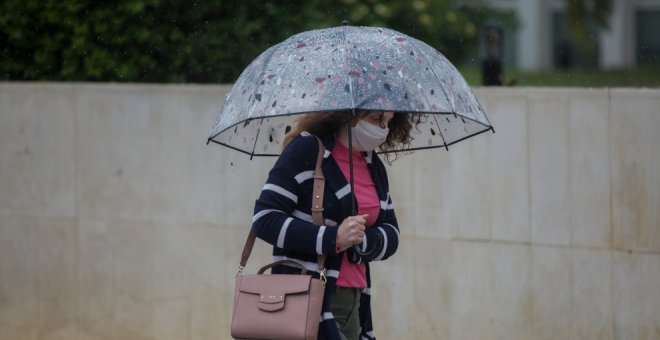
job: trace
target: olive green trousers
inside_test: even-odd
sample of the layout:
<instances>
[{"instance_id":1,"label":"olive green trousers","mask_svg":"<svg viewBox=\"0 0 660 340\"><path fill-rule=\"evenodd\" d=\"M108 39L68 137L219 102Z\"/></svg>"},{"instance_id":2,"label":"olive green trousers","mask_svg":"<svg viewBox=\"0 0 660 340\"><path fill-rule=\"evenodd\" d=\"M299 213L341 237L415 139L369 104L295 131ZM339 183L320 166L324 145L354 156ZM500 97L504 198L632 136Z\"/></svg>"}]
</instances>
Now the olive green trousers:
<instances>
[{"instance_id":1,"label":"olive green trousers","mask_svg":"<svg viewBox=\"0 0 660 340\"><path fill-rule=\"evenodd\" d=\"M337 287L331 305L331 309L334 317L342 340L359 340L360 333L359 310L361 293L362 289L358 288L351 288Z\"/></svg>"}]
</instances>

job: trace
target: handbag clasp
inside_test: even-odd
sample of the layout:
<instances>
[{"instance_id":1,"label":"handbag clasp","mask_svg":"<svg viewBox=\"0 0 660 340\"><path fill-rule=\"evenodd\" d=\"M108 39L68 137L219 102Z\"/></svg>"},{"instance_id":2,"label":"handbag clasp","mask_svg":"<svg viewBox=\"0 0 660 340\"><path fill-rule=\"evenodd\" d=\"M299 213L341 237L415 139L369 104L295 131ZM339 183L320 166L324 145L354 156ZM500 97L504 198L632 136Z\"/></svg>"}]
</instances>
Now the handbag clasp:
<instances>
[{"instance_id":1,"label":"handbag clasp","mask_svg":"<svg viewBox=\"0 0 660 340\"><path fill-rule=\"evenodd\" d=\"M324 268L321 272L320 270L320 278L323 288L325 288L327 280L327 279L325 275L325 270Z\"/></svg>"},{"instance_id":2,"label":"handbag clasp","mask_svg":"<svg viewBox=\"0 0 660 340\"><path fill-rule=\"evenodd\" d=\"M245 267L241 265L240 266L239 264L238 271L235 276L235 278L242 274L243 271Z\"/></svg>"}]
</instances>

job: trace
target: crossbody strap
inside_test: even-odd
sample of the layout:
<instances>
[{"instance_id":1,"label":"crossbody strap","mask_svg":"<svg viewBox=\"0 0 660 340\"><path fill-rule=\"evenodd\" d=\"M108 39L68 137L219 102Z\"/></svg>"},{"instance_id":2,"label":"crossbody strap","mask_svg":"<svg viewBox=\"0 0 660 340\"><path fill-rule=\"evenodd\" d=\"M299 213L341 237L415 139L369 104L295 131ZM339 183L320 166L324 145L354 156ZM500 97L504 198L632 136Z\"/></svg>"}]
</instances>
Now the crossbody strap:
<instances>
[{"instance_id":1,"label":"crossbody strap","mask_svg":"<svg viewBox=\"0 0 660 340\"><path fill-rule=\"evenodd\" d=\"M325 181L322 169L322 163L325 152L324 146L321 140L315 136L319 144L319 148L315 170L313 177L314 181L313 185L312 200L312 219L315 224L320 225L324 225L323 216L323 201ZM244 268L251 253L256 239L256 235L250 227L250 231L244 246L242 253L239 267L239 271L237 275L241 273ZM319 255L317 258L318 272L324 274L325 255Z\"/></svg>"}]
</instances>

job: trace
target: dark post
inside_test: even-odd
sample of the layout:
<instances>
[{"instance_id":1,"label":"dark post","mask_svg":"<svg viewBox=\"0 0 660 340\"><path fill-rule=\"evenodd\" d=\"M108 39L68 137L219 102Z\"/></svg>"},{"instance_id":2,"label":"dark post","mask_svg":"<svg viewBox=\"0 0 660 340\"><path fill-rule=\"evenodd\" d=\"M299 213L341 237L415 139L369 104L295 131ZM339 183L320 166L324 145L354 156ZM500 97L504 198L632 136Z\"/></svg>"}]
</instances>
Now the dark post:
<instances>
[{"instance_id":1,"label":"dark post","mask_svg":"<svg viewBox=\"0 0 660 340\"><path fill-rule=\"evenodd\" d=\"M485 24L485 31L486 57L482 61L482 78L484 86L501 86L503 83L502 79L503 67L501 59L501 52L502 30L501 25L492 21Z\"/></svg>"}]
</instances>

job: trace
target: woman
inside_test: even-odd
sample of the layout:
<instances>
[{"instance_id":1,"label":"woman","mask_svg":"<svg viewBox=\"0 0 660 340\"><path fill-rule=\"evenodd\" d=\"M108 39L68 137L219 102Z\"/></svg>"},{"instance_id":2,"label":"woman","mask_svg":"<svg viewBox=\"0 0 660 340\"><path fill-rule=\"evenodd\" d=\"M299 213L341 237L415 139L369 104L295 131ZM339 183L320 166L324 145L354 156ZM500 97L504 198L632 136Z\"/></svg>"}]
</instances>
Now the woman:
<instances>
[{"instance_id":1,"label":"woman","mask_svg":"<svg viewBox=\"0 0 660 340\"><path fill-rule=\"evenodd\" d=\"M373 150L394 151L398 145L410 143L411 124L408 114L395 114L391 112L370 112L362 111L351 119L353 152L348 152L348 113L342 112L309 114L300 119L284 141L284 150L269 174L268 180L256 202L253 220L253 229L258 237L274 245L273 260L292 259L302 264L310 271L318 274L316 259L318 255L326 255L325 265L327 281L324 297L322 320L319 329L319 339L375 339L372 330L370 304L370 289L369 262L384 260L396 252L399 242L399 230L390 195L386 172L383 164ZM318 142L314 135L321 139L326 150L322 165L323 172L326 179L323 214L325 226L313 225L311 214L312 176L318 153ZM354 187L358 215L353 216L349 180L349 153L353 157ZM273 268L272 273L299 273L298 269L284 265ZM357 252L354 246L361 248Z\"/></svg>"}]
</instances>

